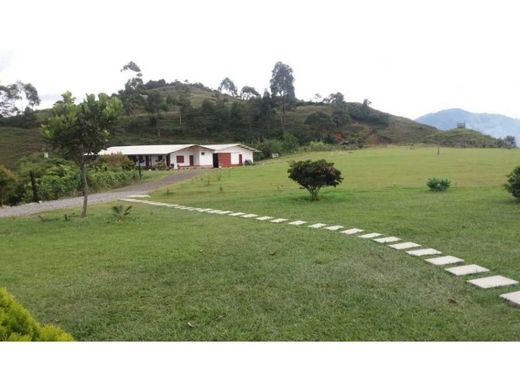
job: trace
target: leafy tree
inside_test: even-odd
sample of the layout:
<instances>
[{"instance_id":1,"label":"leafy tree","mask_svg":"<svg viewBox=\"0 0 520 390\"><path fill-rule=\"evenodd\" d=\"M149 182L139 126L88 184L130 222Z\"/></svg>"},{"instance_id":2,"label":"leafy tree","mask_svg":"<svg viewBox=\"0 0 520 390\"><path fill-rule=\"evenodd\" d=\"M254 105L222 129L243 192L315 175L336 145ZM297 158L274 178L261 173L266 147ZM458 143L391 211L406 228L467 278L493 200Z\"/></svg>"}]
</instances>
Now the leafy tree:
<instances>
[{"instance_id":1,"label":"leafy tree","mask_svg":"<svg viewBox=\"0 0 520 390\"><path fill-rule=\"evenodd\" d=\"M363 118L365 119L369 119L370 113L370 105L373 103L368 99L364 99L361 108L361 113Z\"/></svg>"},{"instance_id":2,"label":"leafy tree","mask_svg":"<svg viewBox=\"0 0 520 390\"><path fill-rule=\"evenodd\" d=\"M294 80L293 71L290 66L281 62L277 62L272 71L272 76L270 82L271 93L273 97L277 99L281 108L281 123L282 131L285 131L286 121L286 112L295 101Z\"/></svg>"},{"instance_id":3,"label":"leafy tree","mask_svg":"<svg viewBox=\"0 0 520 390\"><path fill-rule=\"evenodd\" d=\"M347 104L344 99L344 95L339 92L328 95L329 96L323 101L331 105L334 111L331 116L334 123L337 129L341 128L345 124L350 122L350 117L348 114L348 109Z\"/></svg>"},{"instance_id":4,"label":"leafy tree","mask_svg":"<svg viewBox=\"0 0 520 390\"><path fill-rule=\"evenodd\" d=\"M157 127L159 117L160 113L168 110L168 101L158 92L152 92L147 94L145 100L145 109L149 114L149 122L152 127ZM160 138L160 130L161 129L157 128L157 134Z\"/></svg>"},{"instance_id":5,"label":"leafy tree","mask_svg":"<svg viewBox=\"0 0 520 390\"><path fill-rule=\"evenodd\" d=\"M178 95L169 95L166 100L167 106L177 106L179 114L179 128L182 129L183 119L192 109L190 97L190 92L189 88L181 88Z\"/></svg>"},{"instance_id":6,"label":"leafy tree","mask_svg":"<svg viewBox=\"0 0 520 390\"><path fill-rule=\"evenodd\" d=\"M105 94L99 94L96 100L95 94L89 94L81 104L75 105L75 99L69 91L62 94L63 100L56 103L53 108L53 112L46 125L43 126L43 133L45 142L65 157L75 162L80 167L81 187L84 198L81 217L86 217L87 213L88 193L87 171L89 162L93 161L101 150L107 146L109 135L109 130L118 118L122 109L122 102L116 97L110 98Z\"/></svg>"},{"instance_id":7,"label":"leafy tree","mask_svg":"<svg viewBox=\"0 0 520 390\"><path fill-rule=\"evenodd\" d=\"M2 165L0 165L0 207L4 206L3 205L3 201L6 193L9 188L15 184L16 180L14 173L9 170L9 169Z\"/></svg>"},{"instance_id":8,"label":"leafy tree","mask_svg":"<svg viewBox=\"0 0 520 390\"><path fill-rule=\"evenodd\" d=\"M144 86L142 76L142 72L138 65L131 60L128 64L124 65L120 71L123 72L128 71L133 72L133 76L126 82L124 90L119 90L119 95L125 111L127 115L133 115L138 107L142 107L145 103L143 94Z\"/></svg>"},{"instance_id":9,"label":"leafy tree","mask_svg":"<svg viewBox=\"0 0 520 390\"><path fill-rule=\"evenodd\" d=\"M233 82L232 80L227 77L223 79L218 88L219 93L220 92L224 91L230 94L231 96L236 97L238 96L237 88Z\"/></svg>"},{"instance_id":10,"label":"leafy tree","mask_svg":"<svg viewBox=\"0 0 520 390\"><path fill-rule=\"evenodd\" d=\"M3 116L18 115L16 114L32 111L33 108L41 103L37 89L30 83L24 83L18 80L16 83L5 86L0 85L0 117ZM15 103L19 101L20 103L20 110ZM27 101L27 107L24 108L24 100Z\"/></svg>"},{"instance_id":11,"label":"leafy tree","mask_svg":"<svg viewBox=\"0 0 520 390\"><path fill-rule=\"evenodd\" d=\"M506 136L503 140L504 146L509 149L512 149L517 147L516 140L514 136Z\"/></svg>"},{"instance_id":12,"label":"leafy tree","mask_svg":"<svg viewBox=\"0 0 520 390\"><path fill-rule=\"evenodd\" d=\"M252 87L248 86L244 86L241 90L240 97L243 100L249 100L255 98L260 98L260 94Z\"/></svg>"},{"instance_id":13,"label":"leafy tree","mask_svg":"<svg viewBox=\"0 0 520 390\"><path fill-rule=\"evenodd\" d=\"M330 115L320 111L308 115L304 123L310 127L312 131L312 137L315 139L320 139L322 140L326 138L326 134L333 129L334 129L335 125Z\"/></svg>"},{"instance_id":14,"label":"leafy tree","mask_svg":"<svg viewBox=\"0 0 520 390\"><path fill-rule=\"evenodd\" d=\"M310 192L310 201L318 200L318 194L322 187L327 186L331 186L335 187L343 181L343 178L340 171L334 168L334 164L322 159L315 161L311 161L311 160L291 162L290 167L288 170L289 178L295 181Z\"/></svg>"},{"instance_id":15,"label":"leafy tree","mask_svg":"<svg viewBox=\"0 0 520 390\"><path fill-rule=\"evenodd\" d=\"M505 185L506 190L512 194L516 198L520 199L520 166L517 166L509 175L507 175L508 179Z\"/></svg>"}]
</instances>

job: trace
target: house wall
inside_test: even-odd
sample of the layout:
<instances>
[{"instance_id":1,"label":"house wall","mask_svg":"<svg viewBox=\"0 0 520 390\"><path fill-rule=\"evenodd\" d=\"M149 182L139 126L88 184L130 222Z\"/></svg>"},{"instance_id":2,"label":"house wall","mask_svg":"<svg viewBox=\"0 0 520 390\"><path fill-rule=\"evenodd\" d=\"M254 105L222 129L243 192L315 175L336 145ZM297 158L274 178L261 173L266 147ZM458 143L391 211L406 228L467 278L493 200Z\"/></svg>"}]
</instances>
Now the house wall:
<instances>
[{"instance_id":1,"label":"house wall","mask_svg":"<svg viewBox=\"0 0 520 390\"><path fill-rule=\"evenodd\" d=\"M255 161L253 159L253 152L247 149L236 146L232 147L231 147L217 151L220 153L231 153L231 164L234 165L239 165L239 154L242 154L242 162L244 165L246 160L250 160L251 162Z\"/></svg>"},{"instance_id":2,"label":"house wall","mask_svg":"<svg viewBox=\"0 0 520 390\"><path fill-rule=\"evenodd\" d=\"M213 159L212 154L214 153L210 150L204 149L197 147L186 149L175 152L171 154L171 161L174 165L176 169L190 167L189 158L190 155L193 155L193 167L206 167L210 168L213 167ZM177 164L177 156L184 156L184 162Z\"/></svg>"}]
</instances>

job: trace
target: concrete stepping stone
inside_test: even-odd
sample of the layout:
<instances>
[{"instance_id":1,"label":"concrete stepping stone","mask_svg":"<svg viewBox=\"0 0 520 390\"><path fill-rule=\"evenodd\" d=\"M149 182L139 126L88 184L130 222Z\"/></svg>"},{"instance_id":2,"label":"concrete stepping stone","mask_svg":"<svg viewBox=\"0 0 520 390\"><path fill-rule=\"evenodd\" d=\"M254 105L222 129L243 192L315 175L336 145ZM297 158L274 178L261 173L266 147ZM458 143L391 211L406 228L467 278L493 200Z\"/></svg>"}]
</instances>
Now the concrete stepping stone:
<instances>
[{"instance_id":1,"label":"concrete stepping stone","mask_svg":"<svg viewBox=\"0 0 520 390\"><path fill-rule=\"evenodd\" d=\"M384 234L376 233L369 233L367 234L366 234L358 236L360 238L366 239L370 239L382 236Z\"/></svg>"},{"instance_id":2,"label":"concrete stepping stone","mask_svg":"<svg viewBox=\"0 0 520 390\"><path fill-rule=\"evenodd\" d=\"M411 242L403 242L405 243L400 243L389 245L389 247L399 250L403 250L408 249L420 247L421 245Z\"/></svg>"},{"instance_id":3,"label":"concrete stepping stone","mask_svg":"<svg viewBox=\"0 0 520 390\"><path fill-rule=\"evenodd\" d=\"M243 218L249 218L258 217L258 215L254 214L247 214L240 216Z\"/></svg>"},{"instance_id":4,"label":"concrete stepping stone","mask_svg":"<svg viewBox=\"0 0 520 390\"><path fill-rule=\"evenodd\" d=\"M363 229L353 228L339 232L348 235L354 235L352 234L360 233L364 231Z\"/></svg>"},{"instance_id":5,"label":"concrete stepping stone","mask_svg":"<svg viewBox=\"0 0 520 390\"><path fill-rule=\"evenodd\" d=\"M270 221L271 222L275 223L279 223L284 222L289 220L287 219L281 218L277 218Z\"/></svg>"},{"instance_id":6,"label":"concrete stepping stone","mask_svg":"<svg viewBox=\"0 0 520 390\"><path fill-rule=\"evenodd\" d=\"M431 258L424 260L434 265L440 266L462 262L464 262L464 260L453 256L443 256L439 257Z\"/></svg>"},{"instance_id":7,"label":"concrete stepping stone","mask_svg":"<svg viewBox=\"0 0 520 390\"><path fill-rule=\"evenodd\" d=\"M405 252L413 256L422 256L433 255L442 254L442 252L432 248L427 248L423 249L419 249Z\"/></svg>"},{"instance_id":8,"label":"concrete stepping stone","mask_svg":"<svg viewBox=\"0 0 520 390\"><path fill-rule=\"evenodd\" d=\"M150 198L150 195L142 194L137 194L133 195L128 195L129 198Z\"/></svg>"},{"instance_id":9,"label":"concrete stepping stone","mask_svg":"<svg viewBox=\"0 0 520 390\"><path fill-rule=\"evenodd\" d=\"M390 237L376 238L373 241L380 243L390 243L400 241L401 239L397 237L392 236L388 236Z\"/></svg>"},{"instance_id":10,"label":"concrete stepping stone","mask_svg":"<svg viewBox=\"0 0 520 390\"><path fill-rule=\"evenodd\" d=\"M314 228L317 229L327 226L326 224L321 223L317 223L315 224L307 226L310 228Z\"/></svg>"},{"instance_id":11,"label":"concrete stepping stone","mask_svg":"<svg viewBox=\"0 0 520 390\"><path fill-rule=\"evenodd\" d=\"M305 221L298 220L288 223L290 225L295 225L297 226L302 225L308 223Z\"/></svg>"},{"instance_id":12,"label":"concrete stepping stone","mask_svg":"<svg viewBox=\"0 0 520 390\"><path fill-rule=\"evenodd\" d=\"M275 218L273 217L267 216L264 216L256 218L257 220L264 221L269 220Z\"/></svg>"},{"instance_id":13,"label":"concrete stepping stone","mask_svg":"<svg viewBox=\"0 0 520 390\"><path fill-rule=\"evenodd\" d=\"M462 276L474 274L478 273L489 272L489 270L485 268L475 264L470 264L472 265L455 266L457 267L446 268L445 270L450 273L456 276Z\"/></svg>"},{"instance_id":14,"label":"concrete stepping stone","mask_svg":"<svg viewBox=\"0 0 520 390\"><path fill-rule=\"evenodd\" d=\"M506 300L511 303L516 305L520 305L520 291L515 291L517 292L513 292L500 295L500 297Z\"/></svg>"},{"instance_id":15,"label":"concrete stepping stone","mask_svg":"<svg viewBox=\"0 0 520 390\"><path fill-rule=\"evenodd\" d=\"M329 226L324 228L324 229L332 231L336 231L340 229L343 229L344 227L340 225L332 225L334 226Z\"/></svg>"},{"instance_id":16,"label":"concrete stepping stone","mask_svg":"<svg viewBox=\"0 0 520 390\"><path fill-rule=\"evenodd\" d=\"M234 212L236 213L227 214L230 216L239 216L244 215L247 213L241 212Z\"/></svg>"},{"instance_id":17,"label":"concrete stepping stone","mask_svg":"<svg viewBox=\"0 0 520 390\"><path fill-rule=\"evenodd\" d=\"M499 275L494 276L475 279L469 280L467 282L484 289L515 285L518 284L518 281Z\"/></svg>"},{"instance_id":18,"label":"concrete stepping stone","mask_svg":"<svg viewBox=\"0 0 520 390\"><path fill-rule=\"evenodd\" d=\"M223 215L224 215L232 213L232 211L227 210L225 211L221 211L216 214Z\"/></svg>"}]
</instances>

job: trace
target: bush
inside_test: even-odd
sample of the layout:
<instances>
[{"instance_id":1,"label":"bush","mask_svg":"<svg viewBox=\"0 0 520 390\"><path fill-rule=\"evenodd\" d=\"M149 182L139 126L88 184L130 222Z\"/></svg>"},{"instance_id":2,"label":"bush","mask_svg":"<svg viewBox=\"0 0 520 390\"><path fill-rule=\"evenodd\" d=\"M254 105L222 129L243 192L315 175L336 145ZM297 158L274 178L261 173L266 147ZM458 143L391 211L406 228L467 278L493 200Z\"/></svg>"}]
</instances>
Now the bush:
<instances>
[{"instance_id":1,"label":"bush","mask_svg":"<svg viewBox=\"0 0 520 390\"><path fill-rule=\"evenodd\" d=\"M0 207L3 206L3 201L8 189L9 189L14 186L16 182L16 178L13 172L12 172L4 166L0 164Z\"/></svg>"},{"instance_id":2,"label":"bush","mask_svg":"<svg viewBox=\"0 0 520 390\"><path fill-rule=\"evenodd\" d=\"M159 170L163 171L168 169L167 165L166 165L165 161L161 160L156 162L155 167L158 171Z\"/></svg>"},{"instance_id":3,"label":"bush","mask_svg":"<svg viewBox=\"0 0 520 390\"><path fill-rule=\"evenodd\" d=\"M428 179L427 186L429 187L430 191L437 192L443 192L447 190L451 185L451 182L446 178L442 179L433 177L435 178Z\"/></svg>"},{"instance_id":4,"label":"bush","mask_svg":"<svg viewBox=\"0 0 520 390\"><path fill-rule=\"evenodd\" d=\"M0 289L0 341L73 341L72 336L59 328L51 325L40 325L23 306L16 302L13 296L8 293L6 289Z\"/></svg>"},{"instance_id":5,"label":"bush","mask_svg":"<svg viewBox=\"0 0 520 390\"><path fill-rule=\"evenodd\" d=\"M330 163L323 159L315 161L308 160L304 161L292 162L288 171L290 179L294 180L304 188L308 190L310 194L311 201L314 201L318 199L318 193L323 186L333 186L335 187L343 181L340 171L333 167L334 163Z\"/></svg>"},{"instance_id":6,"label":"bush","mask_svg":"<svg viewBox=\"0 0 520 390\"><path fill-rule=\"evenodd\" d=\"M508 176L507 174L508 179L505 185L506 190L510 192L513 196L519 199L520 199L520 166L517 166Z\"/></svg>"},{"instance_id":7,"label":"bush","mask_svg":"<svg viewBox=\"0 0 520 390\"><path fill-rule=\"evenodd\" d=\"M107 155L99 156L94 165L96 167L100 167L105 166L109 169L115 169L132 170L135 168L135 164L126 156L121 154L113 154Z\"/></svg>"}]
</instances>

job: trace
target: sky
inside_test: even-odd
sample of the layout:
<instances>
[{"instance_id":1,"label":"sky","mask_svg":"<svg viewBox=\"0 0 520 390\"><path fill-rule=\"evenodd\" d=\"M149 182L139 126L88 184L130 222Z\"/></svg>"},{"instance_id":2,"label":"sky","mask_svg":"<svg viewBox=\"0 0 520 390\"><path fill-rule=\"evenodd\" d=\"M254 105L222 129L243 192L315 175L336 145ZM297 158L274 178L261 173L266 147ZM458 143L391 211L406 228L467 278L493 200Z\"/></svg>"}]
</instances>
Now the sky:
<instances>
[{"instance_id":1,"label":"sky","mask_svg":"<svg viewBox=\"0 0 520 390\"><path fill-rule=\"evenodd\" d=\"M461 108L475 112L500 113L520 119L520 64L518 8L514 1L417 0L309 1L233 0L135 1L63 1L1 0L0 83L5 84L19 80L32 83L38 90L43 101L42 107L49 107L67 89L80 99L85 93L114 92L122 88L129 75L119 72L122 66L132 60L142 68L144 79L187 80L216 88L224 77L230 77L238 87L249 85L261 92L268 87L273 66L278 60L289 64L294 70L296 96L309 101L317 92L323 96L340 91L348 101L361 101L367 97L376 109L411 118L449 108Z\"/></svg>"}]
</instances>

